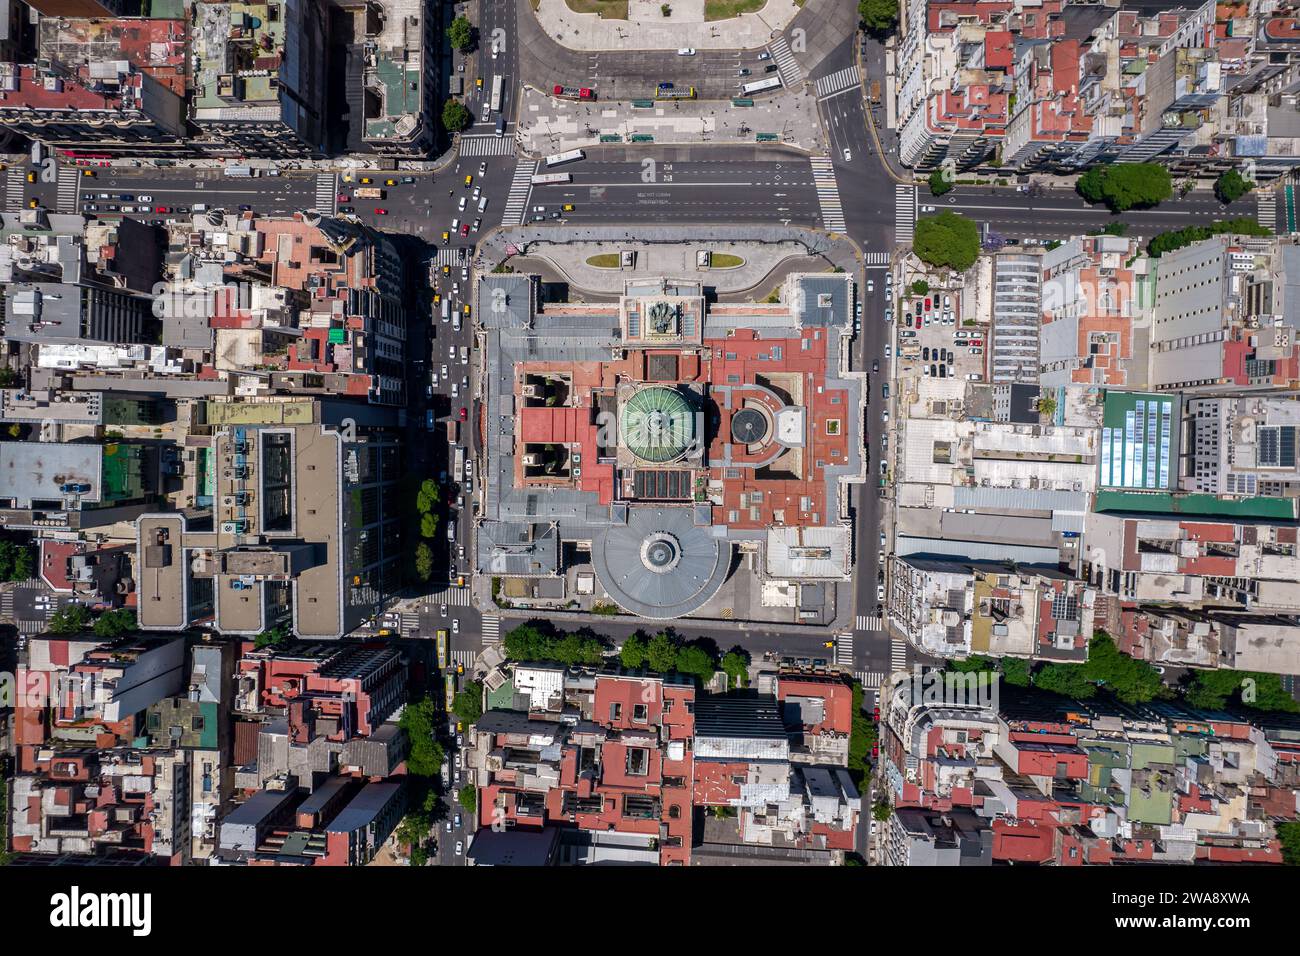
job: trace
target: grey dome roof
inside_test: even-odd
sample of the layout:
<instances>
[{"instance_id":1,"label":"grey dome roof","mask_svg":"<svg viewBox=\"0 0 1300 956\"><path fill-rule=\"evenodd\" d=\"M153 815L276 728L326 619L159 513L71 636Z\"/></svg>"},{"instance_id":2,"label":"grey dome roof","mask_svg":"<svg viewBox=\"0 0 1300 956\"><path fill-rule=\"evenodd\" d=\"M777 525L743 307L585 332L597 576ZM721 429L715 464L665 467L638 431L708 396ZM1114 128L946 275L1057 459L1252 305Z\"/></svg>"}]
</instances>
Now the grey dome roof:
<instances>
[{"instance_id":1,"label":"grey dome roof","mask_svg":"<svg viewBox=\"0 0 1300 956\"><path fill-rule=\"evenodd\" d=\"M608 529L592 540L592 561L599 580L610 597L624 609L639 616L658 619L678 617L698 609L717 593L729 571L731 550L729 542L694 524L690 508L633 508L629 510L627 524Z\"/></svg>"}]
</instances>

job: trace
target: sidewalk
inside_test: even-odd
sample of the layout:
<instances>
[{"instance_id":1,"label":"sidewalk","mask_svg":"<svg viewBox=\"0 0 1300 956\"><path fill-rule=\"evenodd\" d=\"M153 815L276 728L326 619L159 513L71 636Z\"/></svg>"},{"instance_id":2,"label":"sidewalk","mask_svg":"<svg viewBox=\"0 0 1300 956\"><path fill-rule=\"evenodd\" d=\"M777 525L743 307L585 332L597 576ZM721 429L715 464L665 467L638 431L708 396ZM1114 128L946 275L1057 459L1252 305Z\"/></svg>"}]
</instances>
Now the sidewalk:
<instances>
[{"instance_id":1,"label":"sidewalk","mask_svg":"<svg viewBox=\"0 0 1300 956\"><path fill-rule=\"evenodd\" d=\"M806 256L802 244L790 241L770 243L727 240L723 241L685 242L668 246L644 246L635 241L588 241L564 242L554 245L539 241L529 248L527 257L539 260L577 287L589 292L621 296L627 279L665 276L699 279L722 294L741 293L758 287L764 296L771 291L763 282L789 258ZM632 268L604 268L588 265L587 259L596 255L622 252L626 250L637 250L636 263ZM734 255L743 259L745 264L732 268L698 268L695 254L700 250Z\"/></svg>"},{"instance_id":2,"label":"sidewalk","mask_svg":"<svg viewBox=\"0 0 1300 956\"><path fill-rule=\"evenodd\" d=\"M797 254L821 257L855 275L860 272L857 247L847 238L832 240L823 232L805 227L755 224L730 226L696 225L683 224L674 226L638 226L634 235L629 229L616 226L570 227L566 226L532 225L495 229L480 241L474 267L479 272L489 271L512 256L533 254L535 244L549 247L594 243L646 250L658 245L677 245L688 243L716 248L718 243L779 244L786 246L785 254Z\"/></svg>"},{"instance_id":3,"label":"sidewalk","mask_svg":"<svg viewBox=\"0 0 1300 956\"><path fill-rule=\"evenodd\" d=\"M754 107L732 107L729 100L692 100L658 101L651 109L635 109L628 103L599 103L594 105L555 99L528 86L521 101L517 134L523 150L535 156L598 145L602 136L618 136L617 142L631 142L631 136L653 136L653 144L723 144L754 143L758 133L778 134L780 143L818 156L828 149L812 93L787 91L755 101Z\"/></svg>"},{"instance_id":4,"label":"sidewalk","mask_svg":"<svg viewBox=\"0 0 1300 956\"><path fill-rule=\"evenodd\" d=\"M705 0L667 0L673 14L665 19L660 11L661 0L628 0L628 20L607 20L594 13L574 13L563 0L541 0L534 14L543 30L552 38L567 48L580 51L673 50L685 47L697 49L751 49L766 46L775 32L784 30L800 9L792 0L769 0L761 10L725 20L705 22Z\"/></svg>"}]
</instances>

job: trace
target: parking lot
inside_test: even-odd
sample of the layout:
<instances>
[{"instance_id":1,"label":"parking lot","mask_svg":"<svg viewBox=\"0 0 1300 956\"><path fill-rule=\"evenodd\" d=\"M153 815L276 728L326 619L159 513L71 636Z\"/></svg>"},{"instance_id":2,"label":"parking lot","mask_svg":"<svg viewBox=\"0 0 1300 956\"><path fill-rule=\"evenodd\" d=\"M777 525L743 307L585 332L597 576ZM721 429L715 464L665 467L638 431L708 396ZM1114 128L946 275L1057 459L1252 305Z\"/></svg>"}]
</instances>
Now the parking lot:
<instances>
[{"instance_id":1,"label":"parking lot","mask_svg":"<svg viewBox=\"0 0 1300 956\"><path fill-rule=\"evenodd\" d=\"M962 318L959 290L937 290L921 296L911 295L902 298L899 309L898 343L901 373L938 379L953 378L964 381L980 382L985 380L987 329L971 320Z\"/></svg>"}]
</instances>

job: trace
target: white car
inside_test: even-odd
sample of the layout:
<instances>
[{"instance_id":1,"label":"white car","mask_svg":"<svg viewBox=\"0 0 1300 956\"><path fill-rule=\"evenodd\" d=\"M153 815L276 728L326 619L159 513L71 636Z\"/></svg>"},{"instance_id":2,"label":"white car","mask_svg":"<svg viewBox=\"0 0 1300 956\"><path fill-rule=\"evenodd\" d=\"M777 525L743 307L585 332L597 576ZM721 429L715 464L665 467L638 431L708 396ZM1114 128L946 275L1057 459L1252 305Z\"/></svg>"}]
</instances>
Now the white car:
<instances>
[{"instance_id":1,"label":"white car","mask_svg":"<svg viewBox=\"0 0 1300 956\"><path fill-rule=\"evenodd\" d=\"M153 201L153 197L150 195L137 195L137 201L143 203L149 203Z\"/></svg>"},{"instance_id":2,"label":"white car","mask_svg":"<svg viewBox=\"0 0 1300 956\"><path fill-rule=\"evenodd\" d=\"M455 848L455 855L459 857L463 855L463 841L457 841Z\"/></svg>"},{"instance_id":3,"label":"white car","mask_svg":"<svg viewBox=\"0 0 1300 956\"><path fill-rule=\"evenodd\" d=\"M697 51L693 48L686 47L677 49L677 55L682 56L694 56Z\"/></svg>"},{"instance_id":4,"label":"white car","mask_svg":"<svg viewBox=\"0 0 1300 956\"><path fill-rule=\"evenodd\" d=\"M486 161L481 161L479 165L478 171L478 175L481 177L485 175L487 170L487 165Z\"/></svg>"},{"instance_id":5,"label":"white car","mask_svg":"<svg viewBox=\"0 0 1300 956\"><path fill-rule=\"evenodd\" d=\"M925 205L927 206L922 206L920 211L923 213L931 213L935 212L935 207L932 205Z\"/></svg>"},{"instance_id":6,"label":"white car","mask_svg":"<svg viewBox=\"0 0 1300 956\"><path fill-rule=\"evenodd\" d=\"M454 635L459 633L459 619L452 619L452 625L451 630Z\"/></svg>"},{"instance_id":7,"label":"white car","mask_svg":"<svg viewBox=\"0 0 1300 956\"><path fill-rule=\"evenodd\" d=\"M460 212L464 212L466 208L467 202L467 197L462 195L459 200L458 205L458 209Z\"/></svg>"},{"instance_id":8,"label":"white car","mask_svg":"<svg viewBox=\"0 0 1300 956\"><path fill-rule=\"evenodd\" d=\"M874 282L871 280L867 280L867 292L870 293L874 292Z\"/></svg>"},{"instance_id":9,"label":"white car","mask_svg":"<svg viewBox=\"0 0 1300 956\"><path fill-rule=\"evenodd\" d=\"M498 58L499 52L499 46L494 43L491 48L491 57L494 59Z\"/></svg>"},{"instance_id":10,"label":"white car","mask_svg":"<svg viewBox=\"0 0 1300 956\"><path fill-rule=\"evenodd\" d=\"M843 157L845 162L851 162L852 156L850 149L846 146L843 151Z\"/></svg>"},{"instance_id":11,"label":"white car","mask_svg":"<svg viewBox=\"0 0 1300 956\"><path fill-rule=\"evenodd\" d=\"M886 342L884 355L887 359L892 357L892 346Z\"/></svg>"},{"instance_id":12,"label":"white car","mask_svg":"<svg viewBox=\"0 0 1300 956\"><path fill-rule=\"evenodd\" d=\"M464 472L467 479L472 478L473 472L473 462L470 460L466 460Z\"/></svg>"}]
</instances>

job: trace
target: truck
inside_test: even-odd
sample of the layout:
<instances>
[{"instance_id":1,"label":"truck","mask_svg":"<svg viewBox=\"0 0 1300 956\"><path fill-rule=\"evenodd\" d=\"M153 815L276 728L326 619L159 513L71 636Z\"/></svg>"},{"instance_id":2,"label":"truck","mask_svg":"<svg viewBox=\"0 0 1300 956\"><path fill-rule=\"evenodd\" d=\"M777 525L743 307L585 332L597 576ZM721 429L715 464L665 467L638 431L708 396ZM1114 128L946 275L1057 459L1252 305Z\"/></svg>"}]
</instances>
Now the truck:
<instances>
[{"instance_id":1,"label":"truck","mask_svg":"<svg viewBox=\"0 0 1300 956\"><path fill-rule=\"evenodd\" d=\"M377 187L362 187L354 190L354 196L359 199L377 199L381 200L385 198L385 190Z\"/></svg>"},{"instance_id":2,"label":"truck","mask_svg":"<svg viewBox=\"0 0 1300 956\"><path fill-rule=\"evenodd\" d=\"M870 96L870 103L878 105L881 101L881 83L877 80L873 80L870 85L869 98Z\"/></svg>"},{"instance_id":3,"label":"truck","mask_svg":"<svg viewBox=\"0 0 1300 956\"><path fill-rule=\"evenodd\" d=\"M253 178L256 174L253 168L247 165L225 165L223 168L223 174L228 177L247 178Z\"/></svg>"},{"instance_id":4,"label":"truck","mask_svg":"<svg viewBox=\"0 0 1300 956\"><path fill-rule=\"evenodd\" d=\"M455 446L459 440L459 422L454 420L447 423L447 427L448 443Z\"/></svg>"}]
</instances>

